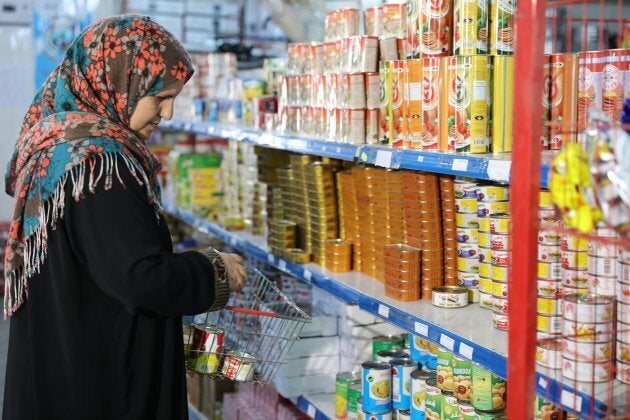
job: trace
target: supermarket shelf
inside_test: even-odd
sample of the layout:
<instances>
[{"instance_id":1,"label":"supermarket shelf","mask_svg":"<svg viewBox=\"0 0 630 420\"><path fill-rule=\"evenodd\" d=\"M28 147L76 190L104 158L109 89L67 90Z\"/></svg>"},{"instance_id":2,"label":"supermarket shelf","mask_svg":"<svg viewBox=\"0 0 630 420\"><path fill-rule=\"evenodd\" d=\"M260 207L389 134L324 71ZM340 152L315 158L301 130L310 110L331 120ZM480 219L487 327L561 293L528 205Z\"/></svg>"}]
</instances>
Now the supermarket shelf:
<instances>
[{"instance_id":1,"label":"supermarket shelf","mask_svg":"<svg viewBox=\"0 0 630 420\"><path fill-rule=\"evenodd\" d=\"M358 145L315 139L293 135L283 135L262 132L254 129L204 122L193 122L180 120L162 121L160 127L165 129L246 141L260 146L344 160L352 161L356 158L361 162L388 168L418 170L473 178L505 183L509 182L511 158L510 153L496 154L454 154L423 151L375 145ZM546 188L548 183L549 163L543 163L541 170L541 187ZM542 162L551 162L546 152Z\"/></svg>"},{"instance_id":2,"label":"supermarket shelf","mask_svg":"<svg viewBox=\"0 0 630 420\"><path fill-rule=\"evenodd\" d=\"M325 290L347 303L358 304L360 308L398 327L425 337L472 361L476 362L505 379L507 370L507 334L494 328L491 321L491 312L476 305L458 309L443 309L435 307L429 301L400 302L384 296L383 285L373 278L357 272L335 273L315 264L296 264L273 255L268 249L263 238L243 231L231 232L214 223L197 218L187 211L165 204L165 211L204 232L215 236L225 243L251 257L266 261L269 265L288 273L303 281ZM614 395L612 408L627 410L625 398L630 392L630 387L617 381L601 384L578 383L562 378L560 371L548 370L537 365L536 388L537 393L567 410L579 413L593 413L593 417L604 417L608 409L606 402ZM309 409L307 402L312 401L311 406L318 407L317 401L304 398L301 409Z\"/></svg>"},{"instance_id":3,"label":"supermarket shelf","mask_svg":"<svg viewBox=\"0 0 630 420\"><path fill-rule=\"evenodd\" d=\"M304 395L291 400L299 409L313 419L318 420L326 420L333 419L335 416L334 406L335 394L325 393L320 394Z\"/></svg>"}]
</instances>

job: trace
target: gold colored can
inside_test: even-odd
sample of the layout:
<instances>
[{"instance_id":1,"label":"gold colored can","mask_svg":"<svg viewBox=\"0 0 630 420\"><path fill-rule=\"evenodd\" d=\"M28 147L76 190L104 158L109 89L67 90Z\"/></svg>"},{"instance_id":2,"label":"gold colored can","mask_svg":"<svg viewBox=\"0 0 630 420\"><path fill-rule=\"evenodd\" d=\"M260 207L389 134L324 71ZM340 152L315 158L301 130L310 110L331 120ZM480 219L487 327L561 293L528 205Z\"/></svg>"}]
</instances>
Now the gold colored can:
<instances>
[{"instance_id":1,"label":"gold colored can","mask_svg":"<svg viewBox=\"0 0 630 420\"><path fill-rule=\"evenodd\" d=\"M514 56L494 56L492 60L493 71L492 76L492 139L491 151L495 153L508 152L512 152L513 126L514 92Z\"/></svg>"},{"instance_id":2,"label":"gold colored can","mask_svg":"<svg viewBox=\"0 0 630 420\"><path fill-rule=\"evenodd\" d=\"M289 248L284 251L284 253L290 261L297 263L301 263L302 264L310 262L311 258L311 255L303 250L298 248Z\"/></svg>"}]
</instances>

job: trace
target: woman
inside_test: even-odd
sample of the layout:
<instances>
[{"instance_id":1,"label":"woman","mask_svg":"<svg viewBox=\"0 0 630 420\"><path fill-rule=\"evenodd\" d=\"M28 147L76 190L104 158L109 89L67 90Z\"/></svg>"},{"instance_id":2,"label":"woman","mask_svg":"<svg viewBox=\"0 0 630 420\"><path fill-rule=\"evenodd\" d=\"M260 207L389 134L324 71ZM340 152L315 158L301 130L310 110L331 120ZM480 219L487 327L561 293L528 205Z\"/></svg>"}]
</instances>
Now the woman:
<instances>
[{"instance_id":1,"label":"woman","mask_svg":"<svg viewBox=\"0 0 630 420\"><path fill-rule=\"evenodd\" d=\"M5 419L187 419L181 316L224 307L229 291L241 290L247 276L238 256L210 250L173 254L169 231L160 211L160 191L155 179L159 166L144 143L161 119L171 119L174 98L193 74L189 55L172 35L146 17L126 16L107 18L92 25L73 42L60 66L51 74L28 110L7 172L6 191L16 199L6 256L5 313L11 320L3 414Z\"/></svg>"}]
</instances>

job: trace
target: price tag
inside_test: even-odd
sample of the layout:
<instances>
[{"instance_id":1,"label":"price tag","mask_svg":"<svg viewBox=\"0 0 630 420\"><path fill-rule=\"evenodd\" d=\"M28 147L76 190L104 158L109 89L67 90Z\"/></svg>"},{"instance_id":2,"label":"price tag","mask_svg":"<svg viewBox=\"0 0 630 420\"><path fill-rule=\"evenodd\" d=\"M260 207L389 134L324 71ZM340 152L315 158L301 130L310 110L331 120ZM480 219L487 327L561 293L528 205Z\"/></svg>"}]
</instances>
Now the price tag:
<instances>
[{"instance_id":1,"label":"price tag","mask_svg":"<svg viewBox=\"0 0 630 420\"><path fill-rule=\"evenodd\" d=\"M417 159L418 162L423 162L424 160L424 156L418 156Z\"/></svg>"},{"instance_id":2,"label":"price tag","mask_svg":"<svg viewBox=\"0 0 630 420\"><path fill-rule=\"evenodd\" d=\"M511 161L495 160L490 160L488 164L488 177L492 180L509 182L511 165Z\"/></svg>"},{"instance_id":3,"label":"price tag","mask_svg":"<svg viewBox=\"0 0 630 420\"><path fill-rule=\"evenodd\" d=\"M571 408L577 411L581 410L582 401L582 397L578 396L571 392L567 390L563 389L561 393L561 403L563 406Z\"/></svg>"},{"instance_id":4,"label":"price tag","mask_svg":"<svg viewBox=\"0 0 630 420\"><path fill-rule=\"evenodd\" d=\"M548 382L542 377L540 377L538 381L539 386L544 389L546 390L548 385Z\"/></svg>"},{"instance_id":5,"label":"price tag","mask_svg":"<svg viewBox=\"0 0 630 420\"><path fill-rule=\"evenodd\" d=\"M267 254L267 261L271 264L275 263L274 262L274 255L272 254Z\"/></svg>"},{"instance_id":6,"label":"price tag","mask_svg":"<svg viewBox=\"0 0 630 420\"><path fill-rule=\"evenodd\" d=\"M341 153L341 149L340 147L336 147L336 154L340 154Z\"/></svg>"},{"instance_id":7,"label":"price tag","mask_svg":"<svg viewBox=\"0 0 630 420\"><path fill-rule=\"evenodd\" d=\"M230 243L232 246L236 246L237 242L237 238L233 236L231 237L230 238Z\"/></svg>"},{"instance_id":8,"label":"price tag","mask_svg":"<svg viewBox=\"0 0 630 420\"><path fill-rule=\"evenodd\" d=\"M415 332L426 337L428 337L428 327L427 325L416 321L414 327Z\"/></svg>"},{"instance_id":9,"label":"price tag","mask_svg":"<svg viewBox=\"0 0 630 420\"><path fill-rule=\"evenodd\" d=\"M307 410L307 415L312 418L315 418L317 410L316 409L312 404L309 404Z\"/></svg>"},{"instance_id":10,"label":"price tag","mask_svg":"<svg viewBox=\"0 0 630 420\"><path fill-rule=\"evenodd\" d=\"M451 351L453 351L454 347L454 340L450 337L443 333L440 335L440 339L439 341L441 345Z\"/></svg>"},{"instance_id":11,"label":"price tag","mask_svg":"<svg viewBox=\"0 0 630 420\"><path fill-rule=\"evenodd\" d=\"M310 282L312 277L312 273L309 270L305 269L303 273L304 278L308 281Z\"/></svg>"},{"instance_id":12,"label":"price tag","mask_svg":"<svg viewBox=\"0 0 630 420\"><path fill-rule=\"evenodd\" d=\"M279 263L279 266L280 270L286 270L287 266L286 265L286 261L285 261L281 259L278 263Z\"/></svg>"},{"instance_id":13,"label":"price tag","mask_svg":"<svg viewBox=\"0 0 630 420\"><path fill-rule=\"evenodd\" d=\"M388 318L389 316L389 307L386 306L382 304L379 304L378 310L378 314L384 318Z\"/></svg>"},{"instance_id":14,"label":"price tag","mask_svg":"<svg viewBox=\"0 0 630 420\"><path fill-rule=\"evenodd\" d=\"M467 170L468 164L468 160L466 159L453 159L452 166L452 170L465 172Z\"/></svg>"},{"instance_id":15,"label":"price tag","mask_svg":"<svg viewBox=\"0 0 630 420\"><path fill-rule=\"evenodd\" d=\"M388 151L378 150L376 156L375 163L373 163L377 166L388 168L391 166L392 155L392 151Z\"/></svg>"},{"instance_id":16,"label":"price tag","mask_svg":"<svg viewBox=\"0 0 630 420\"><path fill-rule=\"evenodd\" d=\"M474 349L470 346L464 343L460 343L459 349L459 353L466 358L470 360L472 360L473 354Z\"/></svg>"}]
</instances>

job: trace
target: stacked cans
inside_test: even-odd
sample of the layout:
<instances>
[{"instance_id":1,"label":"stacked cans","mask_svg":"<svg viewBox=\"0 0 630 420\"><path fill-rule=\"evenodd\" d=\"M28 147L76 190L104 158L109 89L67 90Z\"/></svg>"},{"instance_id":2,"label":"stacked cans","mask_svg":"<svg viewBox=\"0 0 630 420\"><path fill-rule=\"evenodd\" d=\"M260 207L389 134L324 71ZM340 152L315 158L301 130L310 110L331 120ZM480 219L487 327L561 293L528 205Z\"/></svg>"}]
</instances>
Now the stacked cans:
<instances>
[{"instance_id":1,"label":"stacked cans","mask_svg":"<svg viewBox=\"0 0 630 420\"><path fill-rule=\"evenodd\" d=\"M491 249L491 264L492 296L493 308L492 317L493 325L498 329L507 330L509 325L508 320L508 291L509 275L511 236L511 221L508 213L498 213L490 216L490 235L491 245L494 241L494 249Z\"/></svg>"},{"instance_id":2,"label":"stacked cans","mask_svg":"<svg viewBox=\"0 0 630 420\"><path fill-rule=\"evenodd\" d=\"M457 252L458 230L456 226L456 215L454 178L449 176L440 176L440 190L441 204L443 235L444 273L444 285L451 286L458 284L457 263Z\"/></svg>"},{"instance_id":3,"label":"stacked cans","mask_svg":"<svg viewBox=\"0 0 630 420\"><path fill-rule=\"evenodd\" d=\"M358 232L361 267L362 272L372 277L377 277L377 251L384 238L379 236L376 232L376 227L383 224L383 220L384 216L382 206L384 204L383 195L385 192L385 188L379 188L379 182L383 182L384 178L384 171L376 168L361 166L353 168L354 186L356 197L358 212L361 217L359 220L359 230Z\"/></svg>"},{"instance_id":4,"label":"stacked cans","mask_svg":"<svg viewBox=\"0 0 630 420\"><path fill-rule=\"evenodd\" d=\"M327 240L337 238L338 234L337 209L333 170L331 165L320 162L315 162L305 166L305 193L302 198L308 197L308 213L310 217L310 247L314 262L325 266L327 254ZM339 252L343 254L341 258L350 259L349 244L341 244ZM343 267L335 268L349 268L350 262L344 260ZM338 262L335 256L334 263Z\"/></svg>"},{"instance_id":5,"label":"stacked cans","mask_svg":"<svg viewBox=\"0 0 630 420\"><path fill-rule=\"evenodd\" d=\"M353 270L361 271L361 248L360 243L359 214L357 202L357 197L355 192L353 170L340 171L336 174L339 212L340 233L340 237L353 244L352 255Z\"/></svg>"},{"instance_id":6,"label":"stacked cans","mask_svg":"<svg viewBox=\"0 0 630 420\"><path fill-rule=\"evenodd\" d=\"M407 237L407 244L421 250L421 265L422 299L430 299L432 289L442 285L444 272L443 239L439 183L437 175L433 174L414 172L403 172L402 181L404 220Z\"/></svg>"},{"instance_id":7,"label":"stacked cans","mask_svg":"<svg viewBox=\"0 0 630 420\"><path fill-rule=\"evenodd\" d=\"M270 219L269 224L268 244L273 254L284 256L287 249L296 249L296 231L297 226L295 222L279 219Z\"/></svg>"},{"instance_id":8,"label":"stacked cans","mask_svg":"<svg viewBox=\"0 0 630 420\"><path fill-rule=\"evenodd\" d=\"M619 250L618 246L614 242L617 238L617 234L613 229L605 228L598 228L596 231L598 238L603 238L603 241L593 240L589 240L587 246L588 250L587 255L587 275L589 288L589 292L606 296L615 296L616 294L618 271L618 266L617 262ZM624 297L620 295L620 300Z\"/></svg>"},{"instance_id":9,"label":"stacked cans","mask_svg":"<svg viewBox=\"0 0 630 420\"><path fill-rule=\"evenodd\" d=\"M327 269L336 272L346 272L352 270L352 243L349 242L342 239L328 239L325 244L325 265Z\"/></svg>"},{"instance_id":10,"label":"stacked cans","mask_svg":"<svg viewBox=\"0 0 630 420\"><path fill-rule=\"evenodd\" d=\"M255 235L261 235L265 236L267 232L268 210L267 211L268 201L268 184L261 182L256 182L254 185L254 193L252 210L252 233Z\"/></svg>"},{"instance_id":11,"label":"stacked cans","mask_svg":"<svg viewBox=\"0 0 630 420\"><path fill-rule=\"evenodd\" d=\"M388 267L386 267L383 246L394 244L404 243L405 237L405 226L403 220L403 200L402 181L403 173L399 171L389 170L380 170L381 177L374 181L375 189L376 193L385 199L385 206L378 205L376 209L378 213L384 215L384 222L375 222L372 229L374 233L373 242L377 244L375 256L376 268L376 278L385 282L385 271L388 271ZM393 273L390 273L390 277L393 277ZM401 272L401 276L406 275ZM414 299L410 295L409 299Z\"/></svg>"},{"instance_id":12,"label":"stacked cans","mask_svg":"<svg viewBox=\"0 0 630 420\"><path fill-rule=\"evenodd\" d=\"M403 244L384 246L384 265L385 295L401 301L410 301L420 299L421 293L420 270L421 266L420 261L420 250Z\"/></svg>"},{"instance_id":13,"label":"stacked cans","mask_svg":"<svg viewBox=\"0 0 630 420\"><path fill-rule=\"evenodd\" d=\"M619 252L618 263L618 275L617 328L617 350L616 354L617 360L617 379L625 383L630 383L630 250L623 250Z\"/></svg>"},{"instance_id":14,"label":"stacked cans","mask_svg":"<svg viewBox=\"0 0 630 420\"><path fill-rule=\"evenodd\" d=\"M456 221L458 284L464 287L471 288L473 295L478 294L479 280L479 264L480 258L478 240L478 230L479 228L477 214L478 209L477 202L476 184L471 182L461 181L455 181L454 187L455 193L455 199Z\"/></svg>"}]
</instances>

